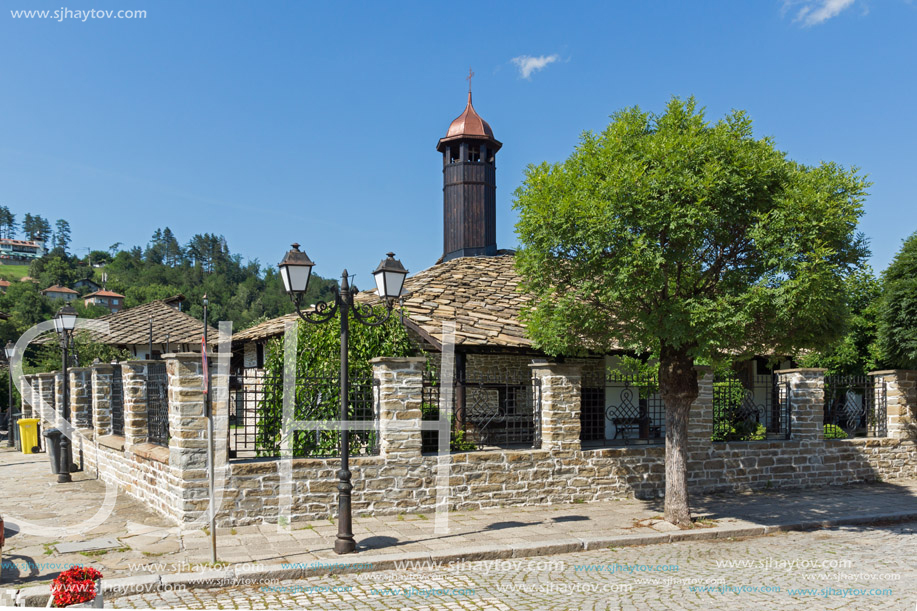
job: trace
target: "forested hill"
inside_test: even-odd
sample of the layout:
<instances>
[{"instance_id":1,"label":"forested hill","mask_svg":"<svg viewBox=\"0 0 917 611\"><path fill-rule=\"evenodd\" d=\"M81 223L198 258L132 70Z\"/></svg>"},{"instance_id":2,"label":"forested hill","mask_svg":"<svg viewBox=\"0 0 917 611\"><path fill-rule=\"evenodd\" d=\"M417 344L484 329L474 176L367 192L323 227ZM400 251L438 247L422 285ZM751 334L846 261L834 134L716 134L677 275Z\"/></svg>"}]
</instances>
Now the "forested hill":
<instances>
[{"instance_id":1,"label":"forested hill","mask_svg":"<svg viewBox=\"0 0 917 611\"><path fill-rule=\"evenodd\" d=\"M155 231L149 243L143 248L138 246L125 250L117 243L107 250L94 250L82 258L68 253L66 247L58 246L29 266L29 274L37 283L15 282L0 299L0 311L9 312L18 325L28 326L51 316L56 305L37 295L39 290L55 284L71 287L79 280L89 277L101 286L105 277L105 289L126 295L125 306L130 307L179 294L187 298L182 310L199 319L203 317L202 296L209 296L209 321L231 320L234 332L292 311L292 305L284 291L276 265L262 265L257 261L243 261L242 255L232 253L224 237L207 233L194 235L183 245L168 227ZM336 282L313 275L305 303L329 298ZM89 311L102 308L93 307L80 314L89 316L108 313ZM78 299L74 304L84 311ZM90 289L80 289L81 295Z\"/></svg>"}]
</instances>

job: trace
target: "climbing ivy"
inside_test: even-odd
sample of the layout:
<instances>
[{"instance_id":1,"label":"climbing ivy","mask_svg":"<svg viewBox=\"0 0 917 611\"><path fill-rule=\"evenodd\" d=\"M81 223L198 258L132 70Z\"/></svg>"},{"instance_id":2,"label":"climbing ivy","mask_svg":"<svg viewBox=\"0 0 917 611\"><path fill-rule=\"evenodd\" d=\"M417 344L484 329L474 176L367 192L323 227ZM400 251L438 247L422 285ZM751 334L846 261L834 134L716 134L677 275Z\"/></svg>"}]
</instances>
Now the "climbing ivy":
<instances>
[{"instance_id":1,"label":"climbing ivy","mask_svg":"<svg viewBox=\"0 0 917 611\"><path fill-rule=\"evenodd\" d=\"M299 322L296 365L295 420L338 420L340 407L339 375L340 371L340 313L325 324L316 325ZM372 419L373 393L371 359L382 356L397 357L411 356L418 353L396 313L384 324L375 328L362 324L351 315L349 323L348 366L350 381L349 419L358 420ZM256 449L259 456L274 456L279 455L283 408L283 383L284 349L282 337L268 342L265 355L265 376L262 397L258 405L258 424L256 438ZM339 437L334 430L315 431L298 431L293 434L293 455L299 457L335 456ZM371 453L377 444L375 431L351 431L351 451L355 454Z\"/></svg>"}]
</instances>

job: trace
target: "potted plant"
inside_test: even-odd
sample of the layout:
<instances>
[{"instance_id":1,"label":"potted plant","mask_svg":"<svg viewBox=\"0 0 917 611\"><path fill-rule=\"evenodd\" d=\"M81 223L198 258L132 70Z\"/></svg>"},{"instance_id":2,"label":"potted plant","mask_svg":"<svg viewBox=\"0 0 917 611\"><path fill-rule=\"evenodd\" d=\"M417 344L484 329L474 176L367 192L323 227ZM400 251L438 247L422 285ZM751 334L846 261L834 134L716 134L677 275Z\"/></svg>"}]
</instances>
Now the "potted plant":
<instances>
[{"instance_id":1,"label":"potted plant","mask_svg":"<svg viewBox=\"0 0 917 611\"><path fill-rule=\"evenodd\" d=\"M101 586L102 573L92 567L74 566L60 574L52 583L51 588L52 596L47 606L59 607L94 608L103 608L103 600Z\"/></svg>"}]
</instances>

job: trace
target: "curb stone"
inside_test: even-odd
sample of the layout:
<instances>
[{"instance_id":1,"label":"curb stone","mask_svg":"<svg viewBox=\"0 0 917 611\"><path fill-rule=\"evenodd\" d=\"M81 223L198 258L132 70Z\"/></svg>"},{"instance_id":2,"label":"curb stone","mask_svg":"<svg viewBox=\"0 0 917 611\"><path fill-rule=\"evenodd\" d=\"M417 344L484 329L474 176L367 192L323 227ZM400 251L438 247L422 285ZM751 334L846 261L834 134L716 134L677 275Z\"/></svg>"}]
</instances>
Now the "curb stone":
<instances>
[{"instance_id":1,"label":"curb stone","mask_svg":"<svg viewBox=\"0 0 917 611\"><path fill-rule=\"evenodd\" d=\"M382 571L396 568L396 563L404 562L419 565L437 562L491 560L550 555L616 547L625 547L678 542L760 536L782 532L803 531L834 527L917 521L917 512L897 512L864 516L847 516L834 519L746 527L742 526L699 529L669 533L640 534L587 538L569 538L549 540L542 543L523 543L512 545L469 546L462 551L448 552L428 552L368 555L356 556L350 563L371 565L371 569L336 566L309 568L310 563L287 565L264 565L260 567L231 568L191 573L157 574L102 580L102 591L107 594L115 594L126 589L183 586L188 589L208 587L203 580L222 580L228 583L250 584L259 580L292 580L310 576ZM15 597L16 606L44 607L50 596L48 584L20 589ZM337 562L321 560L316 562L333 565ZM7 590L11 595L16 590Z\"/></svg>"}]
</instances>

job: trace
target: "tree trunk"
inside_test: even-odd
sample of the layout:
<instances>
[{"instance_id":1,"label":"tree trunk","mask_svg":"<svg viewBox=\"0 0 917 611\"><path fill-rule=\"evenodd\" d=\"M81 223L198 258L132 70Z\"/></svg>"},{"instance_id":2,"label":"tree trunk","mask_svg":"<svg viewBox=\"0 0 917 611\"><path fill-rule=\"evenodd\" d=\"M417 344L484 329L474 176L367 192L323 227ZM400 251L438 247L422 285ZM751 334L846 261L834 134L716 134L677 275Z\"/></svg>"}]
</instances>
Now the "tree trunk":
<instances>
[{"instance_id":1,"label":"tree trunk","mask_svg":"<svg viewBox=\"0 0 917 611\"><path fill-rule=\"evenodd\" d=\"M664 517L668 522L681 526L691 525L691 516L688 504L687 479L687 462L688 420L690 409L698 395L698 386L696 373L692 359L684 348L673 348L663 345L660 354L659 376L660 394L664 402L666 414L665 494Z\"/></svg>"}]
</instances>

